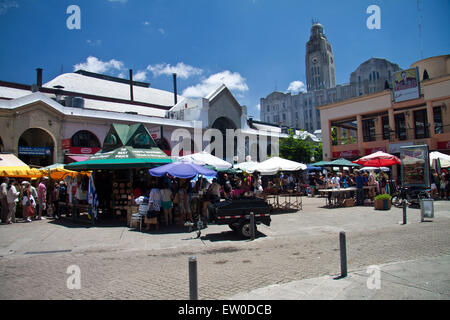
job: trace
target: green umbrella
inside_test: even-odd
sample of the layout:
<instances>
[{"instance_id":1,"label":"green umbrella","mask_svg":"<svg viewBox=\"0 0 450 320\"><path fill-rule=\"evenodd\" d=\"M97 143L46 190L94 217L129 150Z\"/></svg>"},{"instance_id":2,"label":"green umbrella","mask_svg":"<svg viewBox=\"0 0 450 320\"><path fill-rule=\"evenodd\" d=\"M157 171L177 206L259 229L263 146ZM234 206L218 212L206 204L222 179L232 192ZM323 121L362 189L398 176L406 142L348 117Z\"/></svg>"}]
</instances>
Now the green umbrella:
<instances>
[{"instance_id":1,"label":"green umbrella","mask_svg":"<svg viewBox=\"0 0 450 320\"><path fill-rule=\"evenodd\" d=\"M163 151L158 148L143 149L139 149L128 146L123 146L108 152L99 152L90 157L87 161L75 162L65 166L66 169L77 170L84 170L114 168L118 169L123 168L152 167L156 164L165 164L173 162Z\"/></svg>"},{"instance_id":2,"label":"green umbrella","mask_svg":"<svg viewBox=\"0 0 450 320\"><path fill-rule=\"evenodd\" d=\"M352 162L343 158L342 158L335 160L331 162L330 161L330 166L338 166L355 167L360 167L360 165Z\"/></svg>"}]
</instances>

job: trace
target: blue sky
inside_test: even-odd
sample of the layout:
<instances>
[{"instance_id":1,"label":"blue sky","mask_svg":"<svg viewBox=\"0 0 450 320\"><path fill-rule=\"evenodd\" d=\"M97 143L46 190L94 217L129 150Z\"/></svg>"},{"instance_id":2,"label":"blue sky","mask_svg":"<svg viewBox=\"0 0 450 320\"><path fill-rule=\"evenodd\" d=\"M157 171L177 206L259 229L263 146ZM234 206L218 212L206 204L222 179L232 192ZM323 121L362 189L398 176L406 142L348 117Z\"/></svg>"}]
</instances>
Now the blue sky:
<instances>
[{"instance_id":1,"label":"blue sky","mask_svg":"<svg viewBox=\"0 0 450 320\"><path fill-rule=\"evenodd\" d=\"M316 19L324 25L326 36L333 46L338 84L348 83L350 74L363 62L372 57L385 58L405 69L422 57L418 23L417 0L345 0L339 1L267 0L63 0L0 0L0 80L29 84L35 83L35 67L44 68L44 83L62 72L72 72L78 67L101 73L124 77L128 77L128 69L134 69L135 79L150 82L153 88L173 91L171 72L178 72L178 92L189 96L204 95L213 87L223 82L230 88L239 102L248 107L249 114L259 118L258 102L275 90L286 92L294 81L305 82L305 45L308 40L312 18ZM450 0L420 0L422 26L423 58L450 53ZM371 5L378 5L381 11L381 30L369 30L365 24L370 15L365 10ZM81 29L68 30L66 20L72 15L65 12L73 3L81 9Z\"/></svg>"}]
</instances>

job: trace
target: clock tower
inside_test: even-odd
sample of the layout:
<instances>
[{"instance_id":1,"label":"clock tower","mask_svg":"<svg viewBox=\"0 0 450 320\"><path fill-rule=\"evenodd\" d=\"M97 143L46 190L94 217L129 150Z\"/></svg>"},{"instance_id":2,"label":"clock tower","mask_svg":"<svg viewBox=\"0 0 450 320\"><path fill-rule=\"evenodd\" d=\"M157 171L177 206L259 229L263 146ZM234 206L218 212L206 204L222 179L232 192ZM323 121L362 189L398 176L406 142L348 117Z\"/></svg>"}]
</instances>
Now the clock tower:
<instances>
[{"instance_id":1,"label":"clock tower","mask_svg":"<svg viewBox=\"0 0 450 320\"><path fill-rule=\"evenodd\" d=\"M307 90L309 91L332 88L336 86L335 63L331 45L325 35L323 26L320 23L314 22L311 28L310 40L306 43L306 54L305 58L306 68L306 74Z\"/></svg>"}]
</instances>

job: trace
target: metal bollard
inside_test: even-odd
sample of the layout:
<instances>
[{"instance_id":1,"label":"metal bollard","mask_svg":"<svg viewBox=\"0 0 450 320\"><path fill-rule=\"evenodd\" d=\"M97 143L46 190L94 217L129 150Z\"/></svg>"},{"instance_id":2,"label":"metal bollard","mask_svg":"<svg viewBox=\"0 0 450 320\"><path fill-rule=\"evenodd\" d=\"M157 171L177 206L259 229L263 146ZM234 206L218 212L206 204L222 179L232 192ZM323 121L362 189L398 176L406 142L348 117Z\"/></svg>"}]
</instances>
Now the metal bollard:
<instances>
[{"instance_id":1,"label":"metal bollard","mask_svg":"<svg viewBox=\"0 0 450 320\"><path fill-rule=\"evenodd\" d=\"M340 241L340 248L341 268L341 276L339 277L346 277L347 275L347 263L346 244L346 237L345 232L341 231L339 235Z\"/></svg>"},{"instance_id":2,"label":"metal bollard","mask_svg":"<svg viewBox=\"0 0 450 320\"><path fill-rule=\"evenodd\" d=\"M251 236L251 240L254 240L255 238L255 219L254 214L252 211L250 214L250 228Z\"/></svg>"},{"instance_id":3,"label":"metal bollard","mask_svg":"<svg viewBox=\"0 0 450 320\"><path fill-rule=\"evenodd\" d=\"M191 256L190 258L189 256L189 284L190 300L198 300L198 295L197 274L197 259L195 256Z\"/></svg>"},{"instance_id":4,"label":"metal bollard","mask_svg":"<svg viewBox=\"0 0 450 320\"><path fill-rule=\"evenodd\" d=\"M403 200L403 225L407 224L407 205L406 200Z\"/></svg>"}]
</instances>

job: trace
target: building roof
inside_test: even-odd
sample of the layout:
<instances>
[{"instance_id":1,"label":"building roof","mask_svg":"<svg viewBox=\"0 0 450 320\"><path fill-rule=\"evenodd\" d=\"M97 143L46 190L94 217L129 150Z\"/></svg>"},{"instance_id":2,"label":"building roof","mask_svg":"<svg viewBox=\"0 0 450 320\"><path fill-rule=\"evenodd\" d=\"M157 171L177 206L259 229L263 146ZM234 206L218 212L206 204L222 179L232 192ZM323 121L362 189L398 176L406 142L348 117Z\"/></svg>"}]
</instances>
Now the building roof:
<instances>
[{"instance_id":1,"label":"building roof","mask_svg":"<svg viewBox=\"0 0 450 320\"><path fill-rule=\"evenodd\" d=\"M49 96L43 93L39 92L32 93L28 92L28 95L12 100L0 100L0 109L12 110L36 103L41 102L58 112L67 116L72 116L82 118L92 118L109 120L126 121L138 123L173 126L190 128L194 126L191 121L183 121L158 117L150 116L143 117L142 115L129 114L122 112L115 112L110 109L109 111L99 110L94 110L83 108L79 108L65 107L49 97ZM129 109L135 106L128 106ZM147 107L146 107L141 108L152 109ZM111 103L112 106L115 103Z\"/></svg>"},{"instance_id":2,"label":"building roof","mask_svg":"<svg viewBox=\"0 0 450 320\"><path fill-rule=\"evenodd\" d=\"M43 87L52 89L56 86L63 86L65 91L77 92L80 93L126 100L130 100L130 88L129 84L122 83L99 78L77 73L66 73L58 76L52 80L44 84ZM174 103L174 94L170 92L152 88L147 88L140 86L133 86L133 93L134 101L149 103L162 106L172 107ZM182 97L178 96L179 101Z\"/></svg>"}]
</instances>

